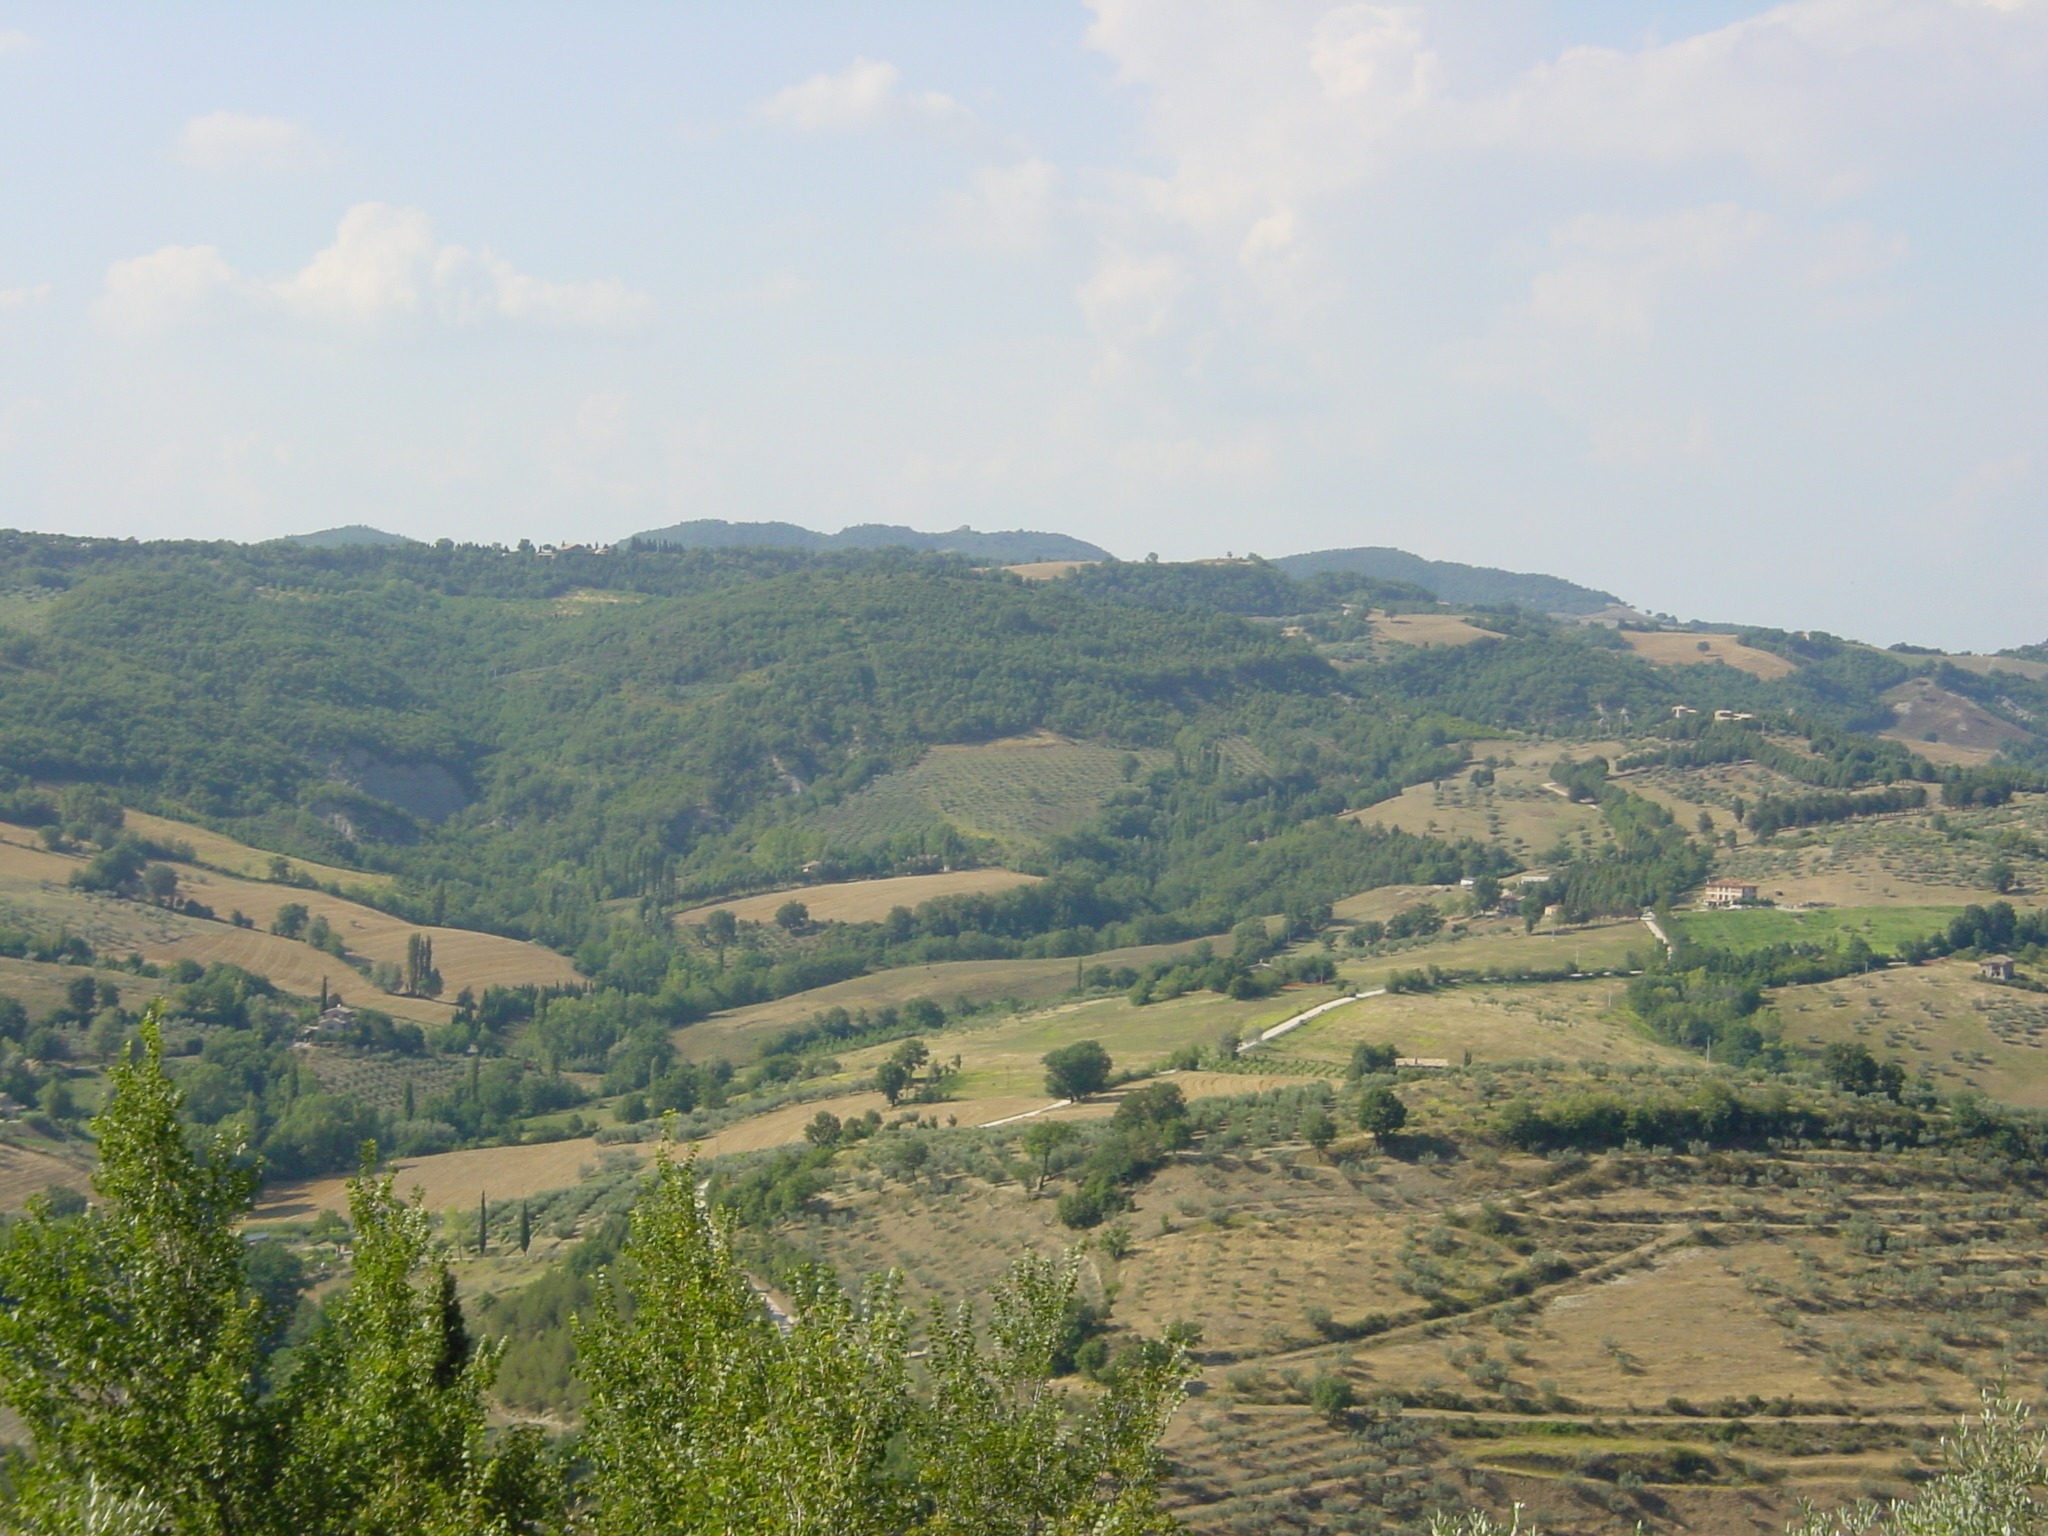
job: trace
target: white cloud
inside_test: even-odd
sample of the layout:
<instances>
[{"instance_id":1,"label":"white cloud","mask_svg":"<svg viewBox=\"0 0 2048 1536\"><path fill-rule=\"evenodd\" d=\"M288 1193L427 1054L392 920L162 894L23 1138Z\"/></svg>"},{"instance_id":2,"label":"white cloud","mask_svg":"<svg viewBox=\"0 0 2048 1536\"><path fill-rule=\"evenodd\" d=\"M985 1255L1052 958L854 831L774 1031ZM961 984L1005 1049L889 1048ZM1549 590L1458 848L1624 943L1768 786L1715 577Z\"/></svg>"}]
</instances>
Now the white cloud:
<instances>
[{"instance_id":1,"label":"white cloud","mask_svg":"<svg viewBox=\"0 0 2048 1536\"><path fill-rule=\"evenodd\" d=\"M0 290L0 310L26 307L46 302L52 293L52 285L42 284Z\"/></svg>"},{"instance_id":2,"label":"white cloud","mask_svg":"<svg viewBox=\"0 0 2048 1536\"><path fill-rule=\"evenodd\" d=\"M1650 337L1655 304L1673 284L1727 270L1771 235L1774 222L1762 212L1725 203L1644 219L1612 215L1583 215L1553 230L1552 245L1566 259L1532 278L1529 314L1550 325L1587 331L1602 339Z\"/></svg>"},{"instance_id":3,"label":"white cloud","mask_svg":"<svg viewBox=\"0 0 2048 1536\"><path fill-rule=\"evenodd\" d=\"M433 279L439 253L424 211L368 202L350 208L343 217L334 243L320 252L293 278L273 286L273 291L290 308L302 314L362 321L416 312L420 307L422 287Z\"/></svg>"},{"instance_id":4,"label":"white cloud","mask_svg":"<svg viewBox=\"0 0 2048 1536\"><path fill-rule=\"evenodd\" d=\"M2041 77L2048 60L2048 7L1919 0L1793 0L1722 28L1635 50L1577 47L1525 70L1504 87L1459 95L1423 8L1370 4L1245 5L1232 0L1095 0L1090 42L1116 63L1122 83L1145 91L1149 131L1168 168L1143 182L1157 213L1238 244L1253 223L1354 188L1399 165L1430 165L1502 152L1586 164L1672 165L1732 159L1802 192L1833 198L1921 160L1941 131L2013 133L2016 120L2041 116Z\"/></svg>"},{"instance_id":5,"label":"white cloud","mask_svg":"<svg viewBox=\"0 0 2048 1536\"><path fill-rule=\"evenodd\" d=\"M486 250L477 258L489 280L489 302L499 316L515 321L529 321L566 328L612 330L630 329L651 319L657 307L651 295L632 289L616 277L569 283L553 283L515 270L510 263Z\"/></svg>"},{"instance_id":6,"label":"white cloud","mask_svg":"<svg viewBox=\"0 0 2048 1536\"><path fill-rule=\"evenodd\" d=\"M647 321L657 308L652 298L613 278L558 284L522 272L494 253L437 244L428 215L418 209L368 202L348 209L333 241L290 278L265 283L241 275L212 246L174 247L113 264L96 314L105 328L129 334L243 314L282 313L314 321L359 325L428 316L449 324L472 324L494 319L580 329L624 329Z\"/></svg>"},{"instance_id":7,"label":"white cloud","mask_svg":"<svg viewBox=\"0 0 2048 1536\"><path fill-rule=\"evenodd\" d=\"M1154 336L1164 329L1178 300L1191 286L1190 278L1177 261L1166 255L1138 255L1120 247L1109 248L1076 296L1092 328L1115 339Z\"/></svg>"},{"instance_id":8,"label":"white cloud","mask_svg":"<svg viewBox=\"0 0 2048 1536\"><path fill-rule=\"evenodd\" d=\"M2039 91L2039 71L2048 37L2048 10L1908 0L1793 0L1716 30L1633 52L1581 46L1527 72L1511 91L1468 108L1472 138L1551 156L1665 166L1691 160L1734 158L1775 179L1827 197L1847 193L1916 156L1928 133L1986 110L2024 108Z\"/></svg>"},{"instance_id":9,"label":"white cloud","mask_svg":"<svg viewBox=\"0 0 2048 1536\"><path fill-rule=\"evenodd\" d=\"M892 63L860 57L838 74L820 73L774 94L758 107L765 119L804 131L849 130L905 118L941 123L967 123L973 115L957 101L943 93L929 92L912 95L899 92L900 71Z\"/></svg>"},{"instance_id":10,"label":"white cloud","mask_svg":"<svg viewBox=\"0 0 2048 1536\"><path fill-rule=\"evenodd\" d=\"M189 120L182 129L177 144L177 157L190 167L210 171L252 170L277 173L315 168L333 161L333 151L302 125L286 119L220 110Z\"/></svg>"},{"instance_id":11,"label":"white cloud","mask_svg":"<svg viewBox=\"0 0 2048 1536\"><path fill-rule=\"evenodd\" d=\"M250 287L213 246L165 246L151 254L115 262L108 269L105 294L94 308L100 325L118 333L135 334L220 318L231 302L248 299Z\"/></svg>"},{"instance_id":12,"label":"white cloud","mask_svg":"<svg viewBox=\"0 0 2048 1536\"><path fill-rule=\"evenodd\" d=\"M981 248L1018 251L1031 249L1043 243L1055 211L1061 177L1057 166L1035 155L1012 165L984 166L975 170L968 188L949 199L944 218L945 233L958 244Z\"/></svg>"}]
</instances>

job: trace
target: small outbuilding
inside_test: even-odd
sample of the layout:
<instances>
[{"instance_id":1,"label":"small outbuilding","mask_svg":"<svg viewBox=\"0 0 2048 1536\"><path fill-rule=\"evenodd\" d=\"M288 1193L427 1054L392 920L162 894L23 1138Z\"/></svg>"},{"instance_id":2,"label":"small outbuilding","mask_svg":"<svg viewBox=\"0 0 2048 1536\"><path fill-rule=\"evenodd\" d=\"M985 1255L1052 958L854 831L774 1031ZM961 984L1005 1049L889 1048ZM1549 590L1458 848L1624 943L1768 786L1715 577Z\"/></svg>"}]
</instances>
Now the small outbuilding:
<instances>
[{"instance_id":1,"label":"small outbuilding","mask_svg":"<svg viewBox=\"0 0 2048 1536\"><path fill-rule=\"evenodd\" d=\"M1991 956L1980 960L1980 973L1984 979L1998 981L2011 981L2015 979L2016 965L2014 960L2007 956Z\"/></svg>"}]
</instances>

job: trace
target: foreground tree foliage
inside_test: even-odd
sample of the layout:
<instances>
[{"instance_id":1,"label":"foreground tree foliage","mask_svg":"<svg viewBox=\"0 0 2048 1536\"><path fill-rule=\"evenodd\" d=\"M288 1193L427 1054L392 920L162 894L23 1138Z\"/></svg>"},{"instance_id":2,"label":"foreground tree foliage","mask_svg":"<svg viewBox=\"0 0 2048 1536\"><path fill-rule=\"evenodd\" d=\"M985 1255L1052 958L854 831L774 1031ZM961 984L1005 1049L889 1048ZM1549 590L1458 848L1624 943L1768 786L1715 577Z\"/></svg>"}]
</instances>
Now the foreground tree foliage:
<instances>
[{"instance_id":1,"label":"foreground tree foliage","mask_svg":"<svg viewBox=\"0 0 2048 1536\"><path fill-rule=\"evenodd\" d=\"M1175 1345L1141 1348L1102 1391L1081 1396L1050 1383L1077 1277L1074 1264L1026 1258L996 1294L987 1346L967 1314L933 1314L926 1393L911 1387L907 1316L887 1275L854 1301L824 1272L803 1274L793 1288L798 1317L779 1327L735 1260L730 1229L699 1201L693 1167L661 1160L644 1193L618 1273L579 1335L592 1397L581 1449L592 1475L574 1489L535 1427L487 1434L487 1399L498 1351L472 1342L424 1213L367 1171L350 1184L355 1274L303 1346L279 1356L238 1227L258 1184L239 1144L222 1135L197 1152L187 1143L154 1009L141 1028L140 1052L114 1063L107 1109L93 1124L101 1150L95 1207L66 1215L41 1198L0 1246L0 1396L27 1424L34 1454L12 1469L0 1530L40 1536L504 1536L522 1532L999 1536L1144 1536L1177 1528L1157 1507L1154 1445L1180 1395L1187 1360Z\"/></svg>"},{"instance_id":2,"label":"foreground tree foliage","mask_svg":"<svg viewBox=\"0 0 2048 1536\"><path fill-rule=\"evenodd\" d=\"M0 1286L12 1304L0 1318L0 1393L31 1430L35 1459L18 1475L12 1520L24 1531L241 1536L245 1533L493 1533L529 1529L553 1504L536 1433L516 1430L486 1449L484 1400L496 1352L469 1344L446 1269L432 1262L426 1214L397 1200L389 1178L358 1177L350 1187L356 1277L278 1382L269 1382L261 1299L251 1290L240 1223L258 1179L226 1136L193 1153L177 1120L179 1092L164 1073L155 1014L143 1024L141 1057L114 1064L108 1110L93 1124L101 1148L97 1207L62 1219L41 1202L0 1247Z\"/></svg>"},{"instance_id":3,"label":"foreground tree foliage","mask_svg":"<svg viewBox=\"0 0 2048 1536\"><path fill-rule=\"evenodd\" d=\"M823 1270L804 1271L794 1287L795 1318L778 1327L734 1260L732 1228L699 1200L693 1166L661 1160L635 1212L620 1281L623 1298L604 1298L577 1338L590 1398L581 1452L591 1461L596 1531L624 1536L866 1536L1146 1536L1179 1528L1157 1508L1155 1444L1180 1396L1188 1362L1177 1345L1143 1349L1099 1392L1082 1397L1050 1383L1078 1273L1074 1264L1027 1256L995 1291L986 1346L967 1311L934 1311L930 1327L929 1392L913 1393L907 1363L908 1318L891 1275L875 1280L856 1301Z\"/></svg>"}]
</instances>

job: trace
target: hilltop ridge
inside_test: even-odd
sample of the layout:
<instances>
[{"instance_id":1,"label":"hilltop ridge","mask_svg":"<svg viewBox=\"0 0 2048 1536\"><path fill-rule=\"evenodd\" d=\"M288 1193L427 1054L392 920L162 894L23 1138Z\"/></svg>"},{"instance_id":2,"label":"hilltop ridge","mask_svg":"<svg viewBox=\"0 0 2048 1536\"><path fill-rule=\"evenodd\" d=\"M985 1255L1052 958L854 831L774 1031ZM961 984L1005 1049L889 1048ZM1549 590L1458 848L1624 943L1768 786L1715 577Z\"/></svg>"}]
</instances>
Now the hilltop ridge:
<instances>
[{"instance_id":1,"label":"hilltop ridge","mask_svg":"<svg viewBox=\"0 0 2048 1536\"><path fill-rule=\"evenodd\" d=\"M1428 589L1449 603L1515 604L1554 614L1589 615L1622 603L1616 595L1553 576L1427 559L1392 547L1361 547L1307 552L1277 559L1271 562L1291 576L1301 578L1324 572L1336 572L1411 583Z\"/></svg>"},{"instance_id":2,"label":"hilltop ridge","mask_svg":"<svg viewBox=\"0 0 2048 1536\"><path fill-rule=\"evenodd\" d=\"M718 519L698 519L636 534L623 543L692 549L743 547L794 549L812 551L900 548L929 552L962 554L1003 563L1058 561L1092 561L1108 558L1108 552L1091 543L1058 533L1027 530L981 532L965 525L945 533L928 533L898 525L856 524L829 535L784 522L736 523Z\"/></svg>"}]
</instances>

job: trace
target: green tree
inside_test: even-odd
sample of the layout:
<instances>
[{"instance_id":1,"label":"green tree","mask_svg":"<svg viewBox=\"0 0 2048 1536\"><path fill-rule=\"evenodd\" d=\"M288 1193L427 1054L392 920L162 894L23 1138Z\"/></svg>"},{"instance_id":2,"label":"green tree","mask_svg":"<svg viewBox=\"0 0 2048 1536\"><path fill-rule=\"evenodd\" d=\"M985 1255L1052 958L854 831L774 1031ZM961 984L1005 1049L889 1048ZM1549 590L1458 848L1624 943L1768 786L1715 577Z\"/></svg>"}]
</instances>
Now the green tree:
<instances>
[{"instance_id":1,"label":"green tree","mask_svg":"<svg viewBox=\"0 0 2048 1536\"><path fill-rule=\"evenodd\" d=\"M1354 1080L1367 1076L1393 1072L1399 1057L1399 1048L1389 1044L1361 1041L1354 1045L1348 1069L1348 1076Z\"/></svg>"},{"instance_id":2,"label":"green tree","mask_svg":"<svg viewBox=\"0 0 2048 1536\"><path fill-rule=\"evenodd\" d=\"M774 913L774 923L788 932L795 933L806 929L811 921L807 905L801 901L791 900L780 905Z\"/></svg>"},{"instance_id":3,"label":"green tree","mask_svg":"<svg viewBox=\"0 0 2048 1536\"><path fill-rule=\"evenodd\" d=\"M259 1176L228 1132L195 1152L178 1120L180 1093L163 1071L158 1007L141 1024L142 1052L110 1066L107 1110L92 1123L100 1150L95 1207L60 1218L40 1199L0 1244L0 1286L13 1304L0 1315L0 1395L27 1425L36 1455L20 1472L0 1521L15 1529L205 1536L446 1536L509 1532L548 1512L538 1437L516 1431L486 1454L484 1399L495 1357L489 1349L450 1354L461 1320L445 1270L429 1288L414 1284L431 1248L424 1214L395 1200L389 1179L357 1178L349 1190L356 1233L354 1278L276 1391L265 1394L266 1349L292 1276L252 1268L239 1228Z\"/></svg>"},{"instance_id":4,"label":"green tree","mask_svg":"<svg viewBox=\"0 0 2048 1536\"><path fill-rule=\"evenodd\" d=\"M697 1197L694 1166L663 1156L637 1203L619 1277L630 1309L607 1288L577 1330L577 1345L590 1395L581 1449L590 1464L595 1532L634 1536L701 1531L764 1536L804 1533L882 1536L908 1529L913 1511L906 1489L878 1476L893 1439L908 1425L904 1316L891 1279L881 1280L856 1304L821 1270L805 1270L790 1289L797 1317L786 1334L777 1328L739 1266L728 1221L711 1215Z\"/></svg>"},{"instance_id":5,"label":"green tree","mask_svg":"<svg viewBox=\"0 0 2048 1536\"><path fill-rule=\"evenodd\" d=\"M1341 1374L1326 1373L1316 1377L1311 1384L1309 1394L1310 1405L1320 1416L1333 1423L1342 1423L1355 1403L1355 1391L1349 1379Z\"/></svg>"},{"instance_id":6,"label":"green tree","mask_svg":"<svg viewBox=\"0 0 2048 1536\"><path fill-rule=\"evenodd\" d=\"M1049 1175L1051 1159L1059 1149L1078 1140L1081 1133L1077 1127L1068 1122L1044 1120L1038 1120L1026 1128L1021 1137L1022 1148L1038 1162L1038 1173L1033 1193L1041 1191Z\"/></svg>"},{"instance_id":7,"label":"green tree","mask_svg":"<svg viewBox=\"0 0 2048 1536\"><path fill-rule=\"evenodd\" d=\"M994 1290L987 1344L969 1310L933 1310L926 1399L909 1390L906 1318L893 1274L874 1279L856 1302L821 1268L792 1276L793 1321L779 1329L739 1266L730 1225L699 1201L693 1167L662 1157L639 1200L614 1289L604 1289L576 1336L590 1395L582 1450L591 1466L592 1529L601 1536L714 1531L727 1536L1161 1536L1178 1528L1157 1508L1157 1440L1179 1398L1187 1367L1178 1345L1148 1342L1135 1349L1102 1391L1079 1398L1052 1384L1053 1363L1069 1329L1078 1273L1074 1260L1023 1259Z\"/></svg>"},{"instance_id":8,"label":"green tree","mask_svg":"<svg viewBox=\"0 0 2048 1536\"><path fill-rule=\"evenodd\" d=\"M1109 1054L1098 1041L1086 1040L1047 1052L1041 1060L1046 1069L1045 1089L1056 1097L1077 1100L1084 1099L1100 1092L1107 1086L1113 1065Z\"/></svg>"},{"instance_id":9,"label":"green tree","mask_svg":"<svg viewBox=\"0 0 2048 1536\"><path fill-rule=\"evenodd\" d=\"M148 899L159 904L168 904L177 894L179 883L177 871L168 864L154 863L147 866L143 871L141 880L143 892Z\"/></svg>"},{"instance_id":10,"label":"green tree","mask_svg":"<svg viewBox=\"0 0 2048 1536\"><path fill-rule=\"evenodd\" d=\"M1407 1122L1407 1106L1391 1088L1376 1086L1367 1090L1361 1097L1358 1113L1358 1124L1361 1129L1370 1133L1383 1144L1387 1137L1400 1130Z\"/></svg>"},{"instance_id":11,"label":"green tree","mask_svg":"<svg viewBox=\"0 0 2048 1536\"><path fill-rule=\"evenodd\" d=\"M911 1070L899 1059L893 1056L877 1065L874 1075L874 1088L883 1094L891 1108L895 1107L911 1080Z\"/></svg>"},{"instance_id":12,"label":"green tree","mask_svg":"<svg viewBox=\"0 0 2048 1536\"><path fill-rule=\"evenodd\" d=\"M1337 1133L1337 1126L1334 1120L1321 1105L1314 1105L1304 1113L1300 1126L1300 1135L1316 1152L1323 1152L1334 1140Z\"/></svg>"}]
</instances>

